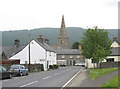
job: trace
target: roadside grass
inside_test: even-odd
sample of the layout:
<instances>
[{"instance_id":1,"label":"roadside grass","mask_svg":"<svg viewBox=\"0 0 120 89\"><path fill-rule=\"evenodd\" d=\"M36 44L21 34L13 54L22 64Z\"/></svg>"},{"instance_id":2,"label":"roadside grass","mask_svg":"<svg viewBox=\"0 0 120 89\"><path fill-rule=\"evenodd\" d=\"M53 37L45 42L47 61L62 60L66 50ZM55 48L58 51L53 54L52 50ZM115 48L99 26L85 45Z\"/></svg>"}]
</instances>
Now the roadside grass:
<instances>
[{"instance_id":1,"label":"roadside grass","mask_svg":"<svg viewBox=\"0 0 120 89\"><path fill-rule=\"evenodd\" d=\"M120 79L120 74L114 77L110 80L101 86L100 87L106 88L119 87L120 87L120 81L119 83Z\"/></svg>"},{"instance_id":2,"label":"roadside grass","mask_svg":"<svg viewBox=\"0 0 120 89\"><path fill-rule=\"evenodd\" d=\"M95 79L99 77L109 73L113 71L118 70L118 68L103 68L99 69L90 69L89 72L89 78L92 79L90 80Z\"/></svg>"}]
</instances>

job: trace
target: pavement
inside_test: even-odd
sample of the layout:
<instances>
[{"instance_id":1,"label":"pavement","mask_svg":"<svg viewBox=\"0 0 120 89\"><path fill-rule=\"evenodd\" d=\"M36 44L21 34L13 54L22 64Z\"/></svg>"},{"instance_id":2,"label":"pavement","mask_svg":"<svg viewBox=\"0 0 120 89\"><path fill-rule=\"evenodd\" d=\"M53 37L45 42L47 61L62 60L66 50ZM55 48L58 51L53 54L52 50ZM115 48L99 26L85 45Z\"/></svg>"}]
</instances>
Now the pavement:
<instances>
[{"instance_id":1,"label":"pavement","mask_svg":"<svg viewBox=\"0 0 120 89\"><path fill-rule=\"evenodd\" d=\"M63 87L73 76L81 70L82 70L82 67L78 66L71 66L67 67L63 67L59 69L48 71L40 72L36 73L32 73L27 76L17 77L13 77L12 79L8 79L2 80L2 87Z\"/></svg>"},{"instance_id":2,"label":"pavement","mask_svg":"<svg viewBox=\"0 0 120 89\"><path fill-rule=\"evenodd\" d=\"M119 72L117 71L112 72L108 74L104 74L106 75L100 77L93 80L90 80L89 78L88 71L89 70L85 69L83 70L66 86L69 87L98 87L102 85L106 82L111 79L119 73L120 73L120 69Z\"/></svg>"}]
</instances>

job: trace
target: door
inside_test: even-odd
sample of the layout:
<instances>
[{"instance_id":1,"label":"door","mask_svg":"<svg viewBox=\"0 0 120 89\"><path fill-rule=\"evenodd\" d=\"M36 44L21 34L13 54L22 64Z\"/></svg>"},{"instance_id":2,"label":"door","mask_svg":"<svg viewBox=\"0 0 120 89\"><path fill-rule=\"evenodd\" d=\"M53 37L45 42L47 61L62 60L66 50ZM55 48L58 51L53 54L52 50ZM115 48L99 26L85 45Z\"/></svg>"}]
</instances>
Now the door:
<instances>
[{"instance_id":1,"label":"door","mask_svg":"<svg viewBox=\"0 0 120 89\"><path fill-rule=\"evenodd\" d=\"M73 60L73 66L75 66L75 60Z\"/></svg>"}]
</instances>

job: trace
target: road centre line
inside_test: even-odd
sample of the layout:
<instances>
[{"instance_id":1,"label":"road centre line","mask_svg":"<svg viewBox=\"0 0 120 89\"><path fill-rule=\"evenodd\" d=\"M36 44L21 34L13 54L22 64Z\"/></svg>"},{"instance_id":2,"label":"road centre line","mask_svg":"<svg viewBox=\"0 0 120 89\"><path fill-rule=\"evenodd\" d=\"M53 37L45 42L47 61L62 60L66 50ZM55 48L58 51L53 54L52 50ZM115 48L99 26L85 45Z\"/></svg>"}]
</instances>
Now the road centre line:
<instances>
[{"instance_id":1,"label":"road centre line","mask_svg":"<svg viewBox=\"0 0 120 89\"><path fill-rule=\"evenodd\" d=\"M44 78L43 79L43 80L47 79L53 76L49 76Z\"/></svg>"},{"instance_id":2,"label":"road centre line","mask_svg":"<svg viewBox=\"0 0 120 89\"><path fill-rule=\"evenodd\" d=\"M35 83L39 81L34 81L32 82L31 82L27 84L21 86L19 87L24 87Z\"/></svg>"},{"instance_id":3,"label":"road centre line","mask_svg":"<svg viewBox=\"0 0 120 89\"><path fill-rule=\"evenodd\" d=\"M77 75L81 72L83 68L75 74L68 82L63 85L61 89L62 89L68 85Z\"/></svg>"}]
</instances>

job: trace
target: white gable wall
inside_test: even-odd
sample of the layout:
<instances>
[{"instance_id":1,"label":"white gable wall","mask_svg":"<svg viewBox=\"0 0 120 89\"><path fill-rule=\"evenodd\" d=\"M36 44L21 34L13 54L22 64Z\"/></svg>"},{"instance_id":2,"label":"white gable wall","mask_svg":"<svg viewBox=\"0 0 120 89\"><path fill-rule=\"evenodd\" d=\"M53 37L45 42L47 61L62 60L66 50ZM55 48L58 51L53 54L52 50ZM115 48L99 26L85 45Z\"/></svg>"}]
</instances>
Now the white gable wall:
<instances>
[{"instance_id":1,"label":"white gable wall","mask_svg":"<svg viewBox=\"0 0 120 89\"><path fill-rule=\"evenodd\" d=\"M115 40L111 45L111 47L120 47L120 46Z\"/></svg>"},{"instance_id":2,"label":"white gable wall","mask_svg":"<svg viewBox=\"0 0 120 89\"><path fill-rule=\"evenodd\" d=\"M55 52L46 51L43 47L42 47L34 40L33 39L30 43L30 63L33 64L39 64L37 63L43 64L45 72L47 69L47 60L48 62L48 67L49 69L49 65L57 64L56 60L56 56L57 57ZM20 64L25 64L27 60L27 64L29 64L29 43L25 48L18 53L11 57L10 59L20 59Z\"/></svg>"},{"instance_id":3,"label":"white gable wall","mask_svg":"<svg viewBox=\"0 0 120 89\"><path fill-rule=\"evenodd\" d=\"M30 58L31 56L30 61L31 64L39 63L44 65L44 68L46 71L45 64L46 66L45 61L45 49L40 46L36 41L32 40L30 43ZM20 59L20 64L25 64L25 62L26 60L28 65L29 61L29 49L28 51L29 45L27 45L24 49L15 55L10 58L11 59Z\"/></svg>"}]
</instances>

